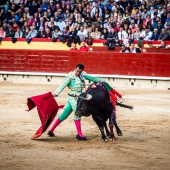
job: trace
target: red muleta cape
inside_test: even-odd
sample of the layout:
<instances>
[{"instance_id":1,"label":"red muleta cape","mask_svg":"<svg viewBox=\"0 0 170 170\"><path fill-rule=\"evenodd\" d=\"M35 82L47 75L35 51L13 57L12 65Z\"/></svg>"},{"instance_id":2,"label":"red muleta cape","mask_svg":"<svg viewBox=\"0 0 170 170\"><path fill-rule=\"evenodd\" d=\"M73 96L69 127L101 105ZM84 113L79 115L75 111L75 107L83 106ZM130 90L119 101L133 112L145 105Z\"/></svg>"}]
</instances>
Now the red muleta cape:
<instances>
[{"instance_id":1,"label":"red muleta cape","mask_svg":"<svg viewBox=\"0 0 170 170\"><path fill-rule=\"evenodd\" d=\"M46 130L49 126L55 117L59 109L64 107L64 105L58 106L58 105L51 92L49 92L47 93L31 97L30 96L27 100L27 105L29 110L26 111L28 111L32 110L35 106L37 106L37 110L39 115L40 120L42 124L42 125L33 136L31 139L34 139L40 137L42 133L46 131Z\"/></svg>"}]
</instances>

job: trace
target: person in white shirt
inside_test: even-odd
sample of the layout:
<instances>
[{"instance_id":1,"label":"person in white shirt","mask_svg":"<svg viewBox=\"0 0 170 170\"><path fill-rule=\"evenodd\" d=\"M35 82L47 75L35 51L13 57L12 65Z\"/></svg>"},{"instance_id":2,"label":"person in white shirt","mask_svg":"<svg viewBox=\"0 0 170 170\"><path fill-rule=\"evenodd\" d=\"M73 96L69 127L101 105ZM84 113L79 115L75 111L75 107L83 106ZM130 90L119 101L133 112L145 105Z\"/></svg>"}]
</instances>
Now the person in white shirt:
<instances>
[{"instance_id":1,"label":"person in white shirt","mask_svg":"<svg viewBox=\"0 0 170 170\"><path fill-rule=\"evenodd\" d=\"M59 28L61 32L65 26L66 28L66 24L65 21L62 20L62 17L57 18L59 19L59 20L56 25L56 26L60 27Z\"/></svg>"},{"instance_id":2,"label":"person in white shirt","mask_svg":"<svg viewBox=\"0 0 170 170\"><path fill-rule=\"evenodd\" d=\"M121 40L127 39L128 35L126 31L124 31L122 26L121 26L118 33L118 39Z\"/></svg>"},{"instance_id":3,"label":"person in white shirt","mask_svg":"<svg viewBox=\"0 0 170 170\"><path fill-rule=\"evenodd\" d=\"M83 26L81 26L80 29L77 34L79 37L82 43L87 37L87 31L85 31Z\"/></svg>"},{"instance_id":4,"label":"person in white shirt","mask_svg":"<svg viewBox=\"0 0 170 170\"><path fill-rule=\"evenodd\" d=\"M141 39L146 40L150 40L152 36L153 32L152 33L148 26L147 27L146 25L145 30L143 30L140 36Z\"/></svg>"},{"instance_id":5,"label":"person in white shirt","mask_svg":"<svg viewBox=\"0 0 170 170\"><path fill-rule=\"evenodd\" d=\"M91 14L91 18L93 18L96 12L97 7L99 11L98 10L99 16L100 17L102 17L102 9L98 7L98 6L97 2L93 8L92 8L91 12L90 16Z\"/></svg>"}]
</instances>

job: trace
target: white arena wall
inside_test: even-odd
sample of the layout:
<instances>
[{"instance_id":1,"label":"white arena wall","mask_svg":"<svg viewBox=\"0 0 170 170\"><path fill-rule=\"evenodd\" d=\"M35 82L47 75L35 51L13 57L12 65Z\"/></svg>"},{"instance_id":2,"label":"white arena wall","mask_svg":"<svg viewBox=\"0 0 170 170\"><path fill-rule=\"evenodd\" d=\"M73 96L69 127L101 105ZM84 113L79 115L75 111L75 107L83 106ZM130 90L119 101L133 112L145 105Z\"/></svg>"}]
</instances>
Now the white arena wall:
<instances>
[{"instance_id":1,"label":"white arena wall","mask_svg":"<svg viewBox=\"0 0 170 170\"><path fill-rule=\"evenodd\" d=\"M155 77L135 76L126 76L114 75L110 75L92 74L95 76L101 77L105 79L105 81L109 83L112 86L117 88L117 87L121 88L121 87L125 88L123 87L147 88L162 89L166 89L170 90L170 78L168 77ZM14 72L0 71L0 79L1 83L2 81L18 83L23 83L42 84L51 84L60 85L66 75L67 74L55 73L47 73L27 72ZM86 84L92 83L87 81L86 80Z\"/></svg>"}]
</instances>

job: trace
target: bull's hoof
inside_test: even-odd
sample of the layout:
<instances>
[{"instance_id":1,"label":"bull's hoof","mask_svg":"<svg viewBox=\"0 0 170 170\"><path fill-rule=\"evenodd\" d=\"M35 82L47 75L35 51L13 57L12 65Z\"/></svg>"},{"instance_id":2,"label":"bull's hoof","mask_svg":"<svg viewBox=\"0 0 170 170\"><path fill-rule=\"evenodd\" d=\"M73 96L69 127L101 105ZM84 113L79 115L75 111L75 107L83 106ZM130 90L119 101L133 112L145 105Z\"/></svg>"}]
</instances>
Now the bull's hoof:
<instances>
[{"instance_id":1,"label":"bull's hoof","mask_svg":"<svg viewBox=\"0 0 170 170\"><path fill-rule=\"evenodd\" d=\"M122 136L123 134L124 133L120 132L116 134L119 136Z\"/></svg>"},{"instance_id":2,"label":"bull's hoof","mask_svg":"<svg viewBox=\"0 0 170 170\"><path fill-rule=\"evenodd\" d=\"M108 140L107 139L103 139L100 141L104 142L108 142Z\"/></svg>"},{"instance_id":3,"label":"bull's hoof","mask_svg":"<svg viewBox=\"0 0 170 170\"><path fill-rule=\"evenodd\" d=\"M51 137L55 136L53 132L49 131L48 131L47 135Z\"/></svg>"},{"instance_id":4,"label":"bull's hoof","mask_svg":"<svg viewBox=\"0 0 170 170\"><path fill-rule=\"evenodd\" d=\"M111 141L114 142L116 141L116 138L111 138Z\"/></svg>"},{"instance_id":5,"label":"bull's hoof","mask_svg":"<svg viewBox=\"0 0 170 170\"><path fill-rule=\"evenodd\" d=\"M84 137L82 137L77 134L76 138L79 140L88 140Z\"/></svg>"}]
</instances>

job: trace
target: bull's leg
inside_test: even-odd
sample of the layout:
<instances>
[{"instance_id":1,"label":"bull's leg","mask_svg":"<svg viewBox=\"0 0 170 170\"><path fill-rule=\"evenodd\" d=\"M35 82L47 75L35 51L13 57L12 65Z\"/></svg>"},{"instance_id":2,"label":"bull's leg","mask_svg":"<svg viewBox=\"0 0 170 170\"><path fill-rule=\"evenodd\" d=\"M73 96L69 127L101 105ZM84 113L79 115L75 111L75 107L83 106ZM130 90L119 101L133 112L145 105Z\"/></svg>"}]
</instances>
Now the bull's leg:
<instances>
[{"instance_id":1,"label":"bull's leg","mask_svg":"<svg viewBox=\"0 0 170 170\"><path fill-rule=\"evenodd\" d=\"M107 141L106 136L104 132L104 126L103 122L98 119L97 118L92 116L94 121L95 121L101 133L102 137L102 141L106 141L105 142Z\"/></svg>"},{"instance_id":2,"label":"bull's leg","mask_svg":"<svg viewBox=\"0 0 170 170\"><path fill-rule=\"evenodd\" d=\"M109 136L110 138L110 131L109 131L106 123L105 121L104 126L105 130L108 138Z\"/></svg>"},{"instance_id":3,"label":"bull's leg","mask_svg":"<svg viewBox=\"0 0 170 170\"><path fill-rule=\"evenodd\" d=\"M120 129L117 124L116 120L114 124L114 125L116 129L117 134L118 136L122 136L123 135Z\"/></svg>"},{"instance_id":4,"label":"bull's leg","mask_svg":"<svg viewBox=\"0 0 170 170\"><path fill-rule=\"evenodd\" d=\"M114 108L111 114L111 116L109 120L110 132L110 137L112 141L115 141L116 139L114 135L113 128L116 121L115 109Z\"/></svg>"}]
</instances>

